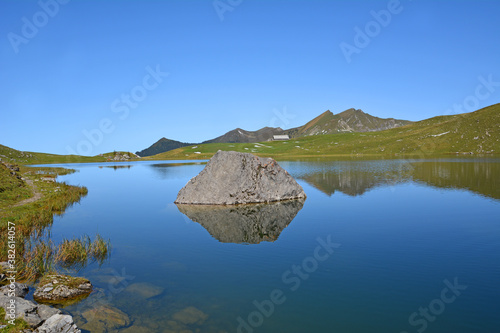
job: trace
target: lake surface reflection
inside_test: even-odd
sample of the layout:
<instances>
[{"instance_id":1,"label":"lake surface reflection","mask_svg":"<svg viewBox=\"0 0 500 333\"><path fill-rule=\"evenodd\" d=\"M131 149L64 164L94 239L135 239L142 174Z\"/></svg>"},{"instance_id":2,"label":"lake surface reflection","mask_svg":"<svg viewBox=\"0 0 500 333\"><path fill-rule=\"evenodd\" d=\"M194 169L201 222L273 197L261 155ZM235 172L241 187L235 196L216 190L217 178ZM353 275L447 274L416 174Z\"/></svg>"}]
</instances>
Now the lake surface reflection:
<instances>
[{"instance_id":1,"label":"lake surface reflection","mask_svg":"<svg viewBox=\"0 0 500 333\"><path fill-rule=\"evenodd\" d=\"M263 241L273 242L278 239L281 232L292 221L304 204L304 200L290 200L286 201L265 204L253 204L230 206L197 205L177 204L179 211L184 214L191 220L198 223L204 227L213 237L221 242L230 243L238 243L257 244Z\"/></svg>"},{"instance_id":2,"label":"lake surface reflection","mask_svg":"<svg viewBox=\"0 0 500 333\"><path fill-rule=\"evenodd\" d=\"M370 189L382 186L389 186L410 181L419 181L424 184L444 188L465 189L491 198L500 199L500 163L486 163L482 161L469 161L460 163L459 160L439 161L400 161L358 162L353 161L330 163L316 163L316 169L321 169L298 176L325 194L331 195L336 191L353 196L361 195Z\"/></svg>"},{"instance_id":3,"label":"lake surface reflection","mask_svg":"<svg viewBox=\"0 0 500 333\"><path fill-rule=\"evenodd\" d=\"M79 170L76 174L60 177L64 181L89 187L88 196L55 220L51 232L54 241L86 233L92 236L97 232L111 240L113 248L110 260L101 267L93 264L77 273L91 279L96 291L79 304L68 306L64 310L74 315L77 325L85 332L408 332L495 332L499 328L500 289L500 159L472 159L345 161L297 161L280 163L304 188L308 200L236 207L177 206L173 203L179 190L205 166L199 162L177 161L66 165Z\"/></svg>"}]
</instances>

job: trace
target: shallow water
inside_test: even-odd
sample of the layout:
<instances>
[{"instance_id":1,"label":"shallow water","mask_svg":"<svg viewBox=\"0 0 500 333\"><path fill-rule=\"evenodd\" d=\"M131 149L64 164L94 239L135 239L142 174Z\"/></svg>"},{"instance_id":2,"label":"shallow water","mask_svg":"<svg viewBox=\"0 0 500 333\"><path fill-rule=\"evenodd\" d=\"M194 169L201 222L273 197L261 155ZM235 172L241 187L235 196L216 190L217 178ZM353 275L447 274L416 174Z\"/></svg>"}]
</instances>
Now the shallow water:
<instances>
[{"instance_id":1,"label":"shallow water","mask_svg":"<svg viewBox=\"0 0 500 333\"><path fill-rule=\"evenodd\" d=\"M52 229L53 240L85 234L92 236L98 233L111 240L113 249L110 260L100 267L95 263L76 273L90 279L97 291L82 302L64 309L74 315L79 328L93 332L454 332L494 332L499 328L500 287L500 159L447 159L443 160L407 161L403 160L279 162L303 187L308 197L300 203L215 211L182 210L173 203L180 188L203 169L204 164L179 161L119 163L114 168L107 164L74 164L66 166L78 169L78 173L60 177L65 182L87 186L89 194L60 217L56 217Z\"/></svg>"}]
</instances>

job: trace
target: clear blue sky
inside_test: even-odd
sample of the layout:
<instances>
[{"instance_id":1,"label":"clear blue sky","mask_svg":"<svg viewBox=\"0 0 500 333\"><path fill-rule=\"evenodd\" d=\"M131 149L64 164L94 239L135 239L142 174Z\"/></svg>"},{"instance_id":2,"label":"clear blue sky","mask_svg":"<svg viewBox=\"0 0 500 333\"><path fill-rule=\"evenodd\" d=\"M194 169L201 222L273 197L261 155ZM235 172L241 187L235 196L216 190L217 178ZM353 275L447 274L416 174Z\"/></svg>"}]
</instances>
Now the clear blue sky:
<instances>
[{"instance_id":1,"label":"clear blue sky","mask_svg":"<svg viewBox=\"0 0 500 333\"><path fill-rule=\"evenodd\" d=\"M472 1L401 0L399 6L393 1L275 1L271 0L171 1L91 1L74 0L55 6L57 0L25 1L0 1L0 56L0 143L21 150L67 154L70 150L91 155L116 150L136 151L144 149L162 137L188 142L198 142L215 137L237 127L253 130L266 126L297 127L328 109L335 113L351 108L357 108L376 116L415 120L450 113L455 104L479 108L500 102L500 15L500 1ZM346 57L346 44L355 47L357 51ZM372 36L357 37L356 27ZM371 11L391 15L380 15L378 24ZM480 79L494 81L486 87Z\"/></svg>"}]
</instances>

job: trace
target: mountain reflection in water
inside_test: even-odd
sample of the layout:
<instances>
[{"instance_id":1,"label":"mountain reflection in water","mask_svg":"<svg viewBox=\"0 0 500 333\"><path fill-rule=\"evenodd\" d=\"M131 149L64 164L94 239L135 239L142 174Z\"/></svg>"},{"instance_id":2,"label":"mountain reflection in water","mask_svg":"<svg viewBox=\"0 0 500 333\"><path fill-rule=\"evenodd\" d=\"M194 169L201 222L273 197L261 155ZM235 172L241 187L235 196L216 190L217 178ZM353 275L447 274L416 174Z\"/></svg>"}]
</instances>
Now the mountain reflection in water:
<instances>
[{"instance_id":1,"label":"mountain reflection in water","mask_svg":"<svg viewBox=\"0 0 500 333\"><path fill-rule=\"evenodd\" d=\"M342 162L329 168L299 175L298 178L305 181L322 192L330 196L338 191L351 196L360 196L371 189L381 186L389 186L410 181L421 182L427 185L442 188L464 189L494 199L500 199L500 162L494 163L486 163L477 160L471 161L463 160L445 161L409 161L401 160L397 163L393 163L384 168L377 168L371 169L366 167L369 162Z\"/></svg>"}]
</instances>

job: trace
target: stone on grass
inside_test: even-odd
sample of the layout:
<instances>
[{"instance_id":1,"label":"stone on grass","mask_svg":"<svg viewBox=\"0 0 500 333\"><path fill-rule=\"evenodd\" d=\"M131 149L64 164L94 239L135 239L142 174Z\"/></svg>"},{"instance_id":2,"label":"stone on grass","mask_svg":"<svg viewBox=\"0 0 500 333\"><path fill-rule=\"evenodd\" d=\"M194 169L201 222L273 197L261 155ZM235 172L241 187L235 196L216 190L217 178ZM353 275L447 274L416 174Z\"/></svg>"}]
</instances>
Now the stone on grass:
<instances>
[{"instance_id":1,"label":"stone on grass","mask_svg":"<svg viewBox=\"0 0 500 333\"><path fill-rule=\"evenodd\" d=\"M257 157L251 154L231 151L218 151L210 160L202 171L185 185L179 192L175 204L192 204L225 205L271 202L293 199L305 198L306 196L302 188L286 170L282 169L274 159Z\"/></svg>"}]
</instances>

